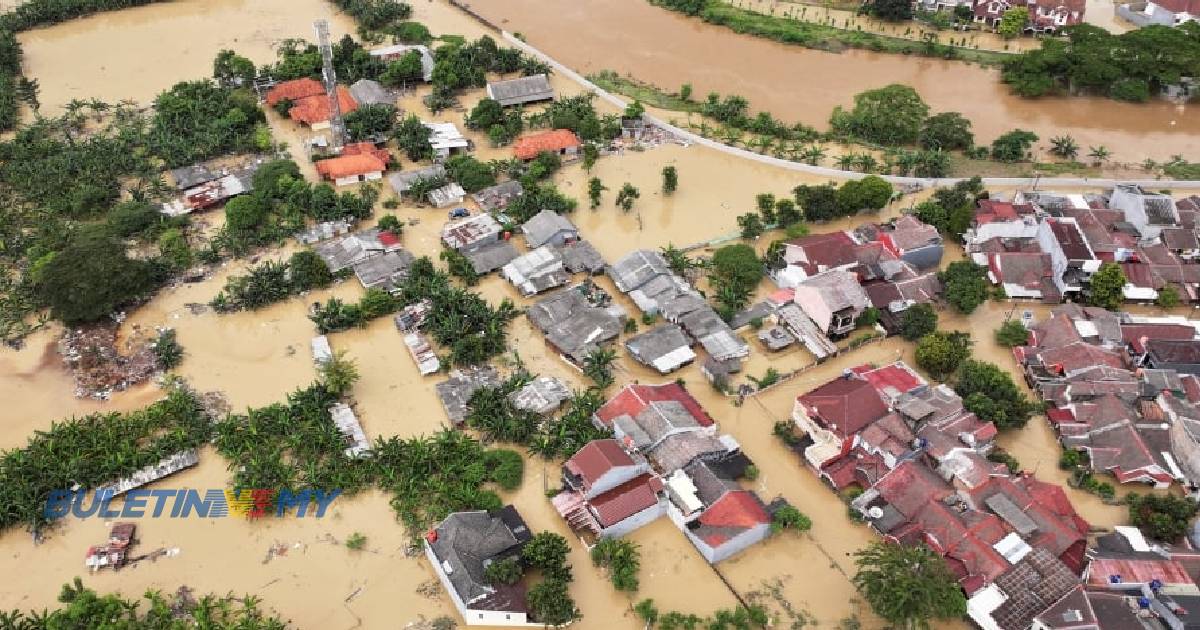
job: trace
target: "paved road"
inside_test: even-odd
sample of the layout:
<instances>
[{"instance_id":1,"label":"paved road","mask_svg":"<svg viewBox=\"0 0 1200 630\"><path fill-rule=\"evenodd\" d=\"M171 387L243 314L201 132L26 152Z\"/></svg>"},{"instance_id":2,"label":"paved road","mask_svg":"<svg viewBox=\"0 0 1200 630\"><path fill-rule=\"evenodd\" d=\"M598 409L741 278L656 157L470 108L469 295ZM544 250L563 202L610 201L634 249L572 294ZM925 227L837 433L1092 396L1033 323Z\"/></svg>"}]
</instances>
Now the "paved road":
<instances>
[{"instance_id":1,"label":"paved road","mask_svg":"<svg viewBox=\"0 0 1200 630\"><path fill-rule=\"evenodd\" d=\"M847 171L786 160L727 145L673 125L657 117L648 114L646 118L655 124L671 131L683 140L729 154L777 167L816 175L844 179L859 179L868 175L861 172ZM1097 178L1048 177L1033 178L986 177L981 179L986 186L1020 187L1024 186L1081 187L1111 187L1118 183L1130 183L1157 189L1200 189L1200 180L1167 180L1153 179L1133 180ZM518 39L506 31L501 31L502 37L514 46L550 65L554 70L593 91L602 99L623 110L628 103L620 97L601 88L541 51ZM895 184L915 184L924 187L937 187L953 185L965 178L927 178L881 175L885 179Z\"/></svg>"}]
</instances>

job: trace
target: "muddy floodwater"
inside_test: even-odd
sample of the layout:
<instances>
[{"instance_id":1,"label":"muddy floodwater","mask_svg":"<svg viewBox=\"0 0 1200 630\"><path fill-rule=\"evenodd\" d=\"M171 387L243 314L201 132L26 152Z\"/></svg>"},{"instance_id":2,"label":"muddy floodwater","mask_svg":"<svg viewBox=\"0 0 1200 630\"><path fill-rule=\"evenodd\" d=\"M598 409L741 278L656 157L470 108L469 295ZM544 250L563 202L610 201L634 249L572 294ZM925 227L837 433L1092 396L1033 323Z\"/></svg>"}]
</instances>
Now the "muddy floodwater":
<instances>
[{"instance_id":1,"label":"muddy floodwater","mask_svg":"<svg viewBox=\"0 0 1200 630\"><path fill-rule=\"evenodd\" d=\"M754 109L766 109L782 120L803 122L824 129L834 106L851 106L855 93L893 83L904 83L916 88L934 112L958 111L971 120L981 145L1016 127L1037 132L1044 144L1054 135L1070 134L1083 146L1106 145L1117 160L1138 163L1148 156L1160 161L1174 154L1195 155L1200 151L1200 116L1191 107L1160 101L1139 105L1091 97L1023 99L1014 95L999 81L998 71L964 63L851 50L834 54L742 35L652 5L645 0L471 0L470 6L507 31L521 33L531 44L583 74L609 69L673 90L689 82L700 97L711 91L746 96Z\"/></svg>"}]
</instances>

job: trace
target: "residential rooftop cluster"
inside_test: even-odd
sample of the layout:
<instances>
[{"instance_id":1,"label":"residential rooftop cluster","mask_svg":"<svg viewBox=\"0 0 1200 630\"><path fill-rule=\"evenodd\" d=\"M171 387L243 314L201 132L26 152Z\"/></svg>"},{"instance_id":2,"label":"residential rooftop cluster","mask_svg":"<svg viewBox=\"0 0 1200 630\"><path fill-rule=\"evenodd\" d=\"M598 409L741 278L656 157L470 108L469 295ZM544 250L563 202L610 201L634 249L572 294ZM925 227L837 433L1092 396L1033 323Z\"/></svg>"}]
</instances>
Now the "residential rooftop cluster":
<instances>
[{"instance_id":1,"label":"residential rooftop cluster","mask_svg":"<svg viewBox=\"0 0 1200 630\"><path fill-rule=\"evenodd\" d=\"M1091 473L1111 476L1118 483L1144 483L1163 489L1177 482L1190 489L1200 485L1200 385L1200 323L1180 317L1147 317L1067 304L1053 310L1049 318L1030 327L1027 343L1013 349L1028 384L1047 404L1046 416L1065 448L1085 452Z\"/></svg>"},{"instance_id":2,"label":"residential rooftop cluster","mask_svg":"<svg viewBox=\"0 0 1200 630\"><path fill-rule=\"evenodd\" d=\"M674 383L655 385L628 384L594 413L593 422L614 437L589 442L562 465L562 490L551 499L556 509L573 529L594 537L622 537L663 516L668 516L709 563L720 562L763 540L770 532L770 510L753 491L744 489L737 481L751 464L731 435L720 435L715 421L683 386Z\"/></svg>"},{"instance_id":3,"label":"residential rooftop cluster","mask_svg":"<svg viewBox=\"0 0 1200 630\"><path fill-rule=\"evenodd\" d=\"M1166 194L1146 191L1135 185L1121 184L1105 194L1061 194L1050 192L1018 192L1012 200L980 199L969 231L963 235L966 251L977 264L987 267L990 281L1002 287L1010 298L1034 299L1053 304L1076 299L1088 293L1090 278L1105 263L1118 263L1126 279L1122 294L1127 301L1149 302L1156 300L1163 289L1171 286L1183 302L1200 301L1200 244L1197 239L1196 216L1200 209L1200 196L1176 200Z\"/></svg>"}]
</instances>

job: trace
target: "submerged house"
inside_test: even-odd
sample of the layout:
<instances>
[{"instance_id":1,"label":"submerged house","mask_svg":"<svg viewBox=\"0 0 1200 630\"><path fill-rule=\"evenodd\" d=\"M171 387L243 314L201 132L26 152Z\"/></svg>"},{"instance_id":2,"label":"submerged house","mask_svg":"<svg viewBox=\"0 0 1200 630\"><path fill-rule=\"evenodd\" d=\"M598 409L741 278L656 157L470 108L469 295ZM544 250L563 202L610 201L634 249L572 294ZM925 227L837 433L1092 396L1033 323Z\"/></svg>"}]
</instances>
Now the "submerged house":
<instances>
[{"instance_id":1,"label":"submerged house","mask_svg":"<svg viewBox=\"0 0 1200 630\"><path fill-rule=\"evenodd\" d=\"M517 257L503 267L500 273L517 288L522 295L528 297L567 284L571 278L565 268L562 257L555 248L543 246Z\"/></svg>"},{"instance_id":2,"label":"submerged house","mask_svg":"<svg viewBox=\"0 0 1200 630\"><path fill-rule=\"evenodd\" d=\"M795 287L795 296L794 301L809 318L825 333L834 337L845 335L854 329L858 317L871 303L869 298L859 283L856 274L842 270L830 270L808 278Z\"/></svg>"},{"instance_id":3,"label":"submerged house","mask_svg":"<svg viewBox=\"0 0 1200 630\"><path fill-rule=\"evenodd\" d=\"M523 161L529 161L535 159L540 153L547 152L558 155L566 160L574 159L578 154L582 143L573 131L566 129L556 129L522 136L513 143L513 153L516 158Z\"/></svg>"},{"instance_id":4,"label":"submerged house","mask_svg":"<svg viewBox=\"0 0 1200 630\"><path fill-rule=\"evenodd\" d=\"M587 355L618 337L623 329L627 315L621 307L601 298L586 285L580 285L554 293L530 306L525 312L531 324L542 332L548 346L565 359L576 365L582 365Z\"/></svg>"},{"instance_id":5,"label":"submerged house","mask_svg":"<svg viewBox=\"0 0 1200 630\"><path fill-rule=\"evenodd\" d=\"M434 161L442 162L452 155L463 153L469 150L471 145L470 141L466 139L453 123L433 122L423 122L422 124L430 130L429 142L433 152Z\"/></svg>"},{"instance_id":6,"label":"submerged house","mask_svg":"<svg viewBox=\"0 0 1200 630\"><path fill-rule=\"evenodd\" d=\"M399 60L411 52L415 52L420 55L424 82L431 82L435 62L434 58L428 46L422 45L396 44L390 46L374 49L368 51L371 56L381 61L388 62Z\"/></svg>"},{"instance_id":7,"label":"submerged house","mask_svg":"<svg viewBox=\"0 0 1200 630\"><path fill-rule=\"evenodd\" d=\"M487 97L499 102L501 106L506 107L550 100L554 99L554 92L545 73L535 75L493 82L489 82L486 87Z\"/></svg>"},{"instance_id":8,"label":"submerged house","mask_svg":"<svg viewBox=\"0 0 1200 630\"><path fill-rule=\"evenodd\" d=\"M671 501L668 507L669 516L710 564L720 562L765 539L770 533L770 517L766 508L754 493L744 490L720 467L700 460L674 472L667 480L666 487Z\"/></svg>"},{"instance_id":9,"label":"submerged house","mask_svg":"<svg viewBox=\"0 0 1200 630\"><path fill-rule=\"evenodd\" d=\"M575 529L587 531L601 537L622 537L651 522L666 513L666 500L661 479L655 476L642 456L629 455L614 438L591 441L563 464L562 471L563 488L552 500L557 511Z\"/></svg>"},{"instance_id":10,"label":"submerged house","mask_svg":"<svg viewBox=\"0 0 1200 630\"><path fill-rule=\"evenodd\" d=\"M578 229L563 215L547 210L542 210L520 226L530 248L538 248L547 245L561 246L579 239Z\"/></svg>"},{"instance_id":11,"label":"submerged house","mask_svg":"<svg viewBox=\"0 0 1200 630\"><path fill-rule=\"evenodd\" d=\"M370 142L348 144L339 156L317 161L314 166L323 179L332 181L339 186L381 179L390 161L390 155L386 149L376 149Z\"/></svg>"},{"instance_id":12,"label":"submerged house","mask_svg":"<svg viewBox=\"0 0 1200 630\"><path fill-rule=\"evenodd\" d=\"M393 172L387 176L388 182L396 194L405 195L417 182L443 180L446 176L445 165L435 164L430 166L410 171Z\"/></svg>"},{"instance_id":13,"label":"submerged house","mask_svg":"<svg viewBox=\"0 0 1200 630\"><path fill-rule=\"evenodd\" d=\"M382 231L376 228L370 228L341 238L316 244L313 249L322 259L331 272L336 274L344 269L352 268L368 259L401 249L398 237L390 231Z\"/></svg>"},{"instance_id":14,"label":"submerged house","mask_svg":"<svg viewBox=\"0 0 1200 630\"><path fill-rule=\"evenodd\" d=\"M520 583L512 585L496 584L486 578L486 568L492 563L519 557L524 546L532 537L532 533L516 509L509 505L493 512L475 511L452 513L424 536L425 555L466 625L542 627L529 618L525 589Z\"/></svg>"},{"instance_id":15,"label":"submerged house","mask_svg":"<svg viewBox=\"0 0 1200 630\"><path fill-rule=\"evenodd\" d=\"M653 368L664 375L674 371L692 362L697 357L690 347L690 341L679 326L671 323L664 323L627 340L624 345L632 357L639 362Z\"/></svg>"}]
</instances>

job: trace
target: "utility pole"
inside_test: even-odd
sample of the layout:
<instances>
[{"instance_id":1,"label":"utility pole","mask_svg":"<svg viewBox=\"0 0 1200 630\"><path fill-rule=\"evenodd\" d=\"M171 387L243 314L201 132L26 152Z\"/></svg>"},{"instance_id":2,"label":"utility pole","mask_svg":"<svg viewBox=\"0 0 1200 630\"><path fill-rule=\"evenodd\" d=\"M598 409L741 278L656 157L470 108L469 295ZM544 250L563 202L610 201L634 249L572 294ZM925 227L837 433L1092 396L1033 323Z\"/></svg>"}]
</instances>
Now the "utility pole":
<instances>
[{"instance_id":1,"label":"utility pole","mask_svg":"<svg viewBox=\"0 0 1200 630\"><path fill-rule=\"evenodd\" d=\"M337 84L328 24L326 20L322 19L314 22L314 27L318 35L319 47L323 61L322 73L324 86L330 103L330 119L331 147L334 152L340 152L345 142L345 128L342 116L337 90Z\"/></svg>"}]
</instances>

